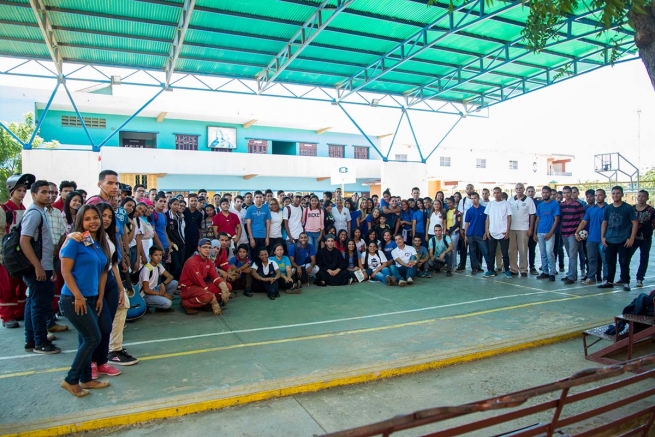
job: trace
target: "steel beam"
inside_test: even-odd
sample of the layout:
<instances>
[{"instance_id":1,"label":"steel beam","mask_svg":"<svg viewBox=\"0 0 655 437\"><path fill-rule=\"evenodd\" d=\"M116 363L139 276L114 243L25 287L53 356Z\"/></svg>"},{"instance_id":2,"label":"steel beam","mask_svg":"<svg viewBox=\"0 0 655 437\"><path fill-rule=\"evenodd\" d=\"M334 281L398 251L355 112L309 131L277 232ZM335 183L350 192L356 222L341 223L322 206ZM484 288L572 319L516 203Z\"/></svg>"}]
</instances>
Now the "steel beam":
<instances>
[{"instance_id":1,"label":"steel beam","mask_svg":"<svg viewBox=\"0 0 655 437\"><path fill-rule=\"evenodd\" d=\"M378 154L382 159L385 163L388 159L380 151L370 138L361 128L358 124L342 105L341 103L337 103L337 105L344 113L357 129L361 134Z\"/></svg>"},{"instance_id":2,"label":"steel beam","mask_svg":"<svg viewBox=\"0 0 655 437\"><path fill-rule=\"evenodd\" d=\"M444 7L444 12L435 20L404 41L398 44L384 55L366 67L349 78L337 87L339 94L339 101L375 82L380 77L438 44L444 39L479 23L489 18L522 6L522 1L511 1L506 5L491 12L485 12L485 0L469 0L451 11ZM471 18L471 12L474 8L478 12L477 17ZM438 30L443 26L447 27L448 31Z\"/></svg>"},{"instance_id":3,"label":"steel beam","mask_svg":"<svg viewBox=\"0 0 655 437\"><path fill-rule=\"evenodd\" d=\"M196 0L184 0L179 21L168 57L165 69L166 73L165 88L168 89L170 84L173 73L188 29L191 17L195 6Z\"/></svg>"},{"instance_id":4,"label":"steel beam","mask_svg":"<svg viewBox=\"0 0 655 437\"><path fill-rule=\"evenodd\" d=\"M94 141L84 121L83 117L78 109L70 92L64 80L62 83L69 99L77 116L79 119L92 147L92 151L99 152L100 148L96 146Z\"/></svg>"},{"instance_id":5,"label":"steel beam","mask_svg":"<svg viewBox=\"0 0 655 437\"><path fill-rule=\"evenodd\" d=\"M423 156L422 152L413 128L409 114L406 113L406 109L404 107L403 112L405 113L411 132L416 146L421 160L421 162L425 163L427 161L426 160Z\"/></svg>"},{"instance_id":6,"label":"steel beam","mask_svg":"<svg viewBox=\"0 0 655 437\"><path fill-rule=\"evenodd\" d=\"M482 76L534 53L524 45L524 38L522 35L490 52L484 54L443 76L437 77L407 94L410 107L426 100L437 97L464 84L477 79ZM564 39L558 39L547 44L544 48L553 47L567 42L579 40L598 33L597 29L574 36L570 34ZM556 32L581 19L599 12L601 10L593 10L577 16L569 17L557 27ZM620 25L616 25L607 30L616 29ZM568 57L562 54L563 59ZM605 47L599 50L606 50Z\"/></svg>"},{"instance_id":7,"label":"steel beam","mask_svg":"<svg viewBox=\"0 0 655 437\"><path fill-rule=\"evenodd\" d=\"M461 116L460 115L453 125L446 133L430 152L426 158L425 157L424 162L428 162L427 161L443 142L455 128L458 124L464 117L465 116Z\"/></svg>"},{"instance_id":8,"label":"steel beam","mask_svg":"<svg viewBox=\"0 0 655 437\"><path fill-rule=\"evenodd\" d=\"M1 120L0 123L0 127L4 130L15 140L24 148L26 148L26 143L21 140L14 132L10 130L8 126L6 126Z\"/></svg>"},{"instance_id":9,"label":"steel beam","mask_svg":"<svg viewBox=\"0 0 655 437\"><path fill-rule=\"evenodd\" d=\"M398 122L397 126L394 132L393 137L388 150L386 156L384 157L385 161L389 159L388 158L393 147L394 146L396 137L403 119L406 113L406 112L405 108L402 108L401 115Z\"/></svg>"},{"instance_id":10,"label":"steel beam","mask_svg":"<svg viewBox=\"0 0 655 437\"><path fill-rule=\"evenodd\" d=\"M58 88L61 82L58 81L49 99L37 124L31 137L27 143L25 143L24 148L26 150L32 150L34 140L37 135L48 112L52 102L58 90Z\"/></svg>"},{"instance_id":11,"label":"steel beam","mask_svg":"<svg viewBox=\"0 0 655 437\"><path fill-rule=\"evenodd\" d=\"M285 45L282 49L257 76L258 94L270 87L275 80L302 51L318 36L320 32L327 28L334 19L355 0L336 0L336 7L331 6L332 0L324 0L318 7L315 12L311 15Z\"/></svg>"},{"instance_id":12,"label":"steel beam","mask_svg":"<svg viewBox=\"0 0 655 437\"><path fill-rule=\"evenodd\" d=\"M54 36L54 32L51 25L43 0L29 0L30 5L34 13L38 25L42 35L51 59L55 66L59 81L63 81L62 56L57 42Z\"/></svg>"}]
</instances>

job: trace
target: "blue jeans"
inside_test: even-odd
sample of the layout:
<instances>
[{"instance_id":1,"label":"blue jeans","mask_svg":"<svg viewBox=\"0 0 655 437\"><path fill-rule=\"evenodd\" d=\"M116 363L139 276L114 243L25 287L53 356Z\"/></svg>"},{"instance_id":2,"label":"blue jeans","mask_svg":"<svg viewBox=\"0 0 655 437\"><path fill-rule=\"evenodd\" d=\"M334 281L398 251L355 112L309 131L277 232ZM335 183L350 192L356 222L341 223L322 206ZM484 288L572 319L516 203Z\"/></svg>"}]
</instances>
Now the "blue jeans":
<instances>
[{"instance_id":1,"label":"blue jeans","mask_svg":"<svg viewBox=\"0 0 655 437\"><path fill-rule=\"evenodd\" d=\"M75 309L75 300L74 296L66 295L62 295L59 303L61 311L78 332L78 349L70 369L65 379L67 383L74 385L80 382L86 383L91 381L91 366L92 354L97 347L101 340L101 335L98 323L98 319L95 308L97 299L97 296L92 296L86 297L86 314L80 315L76 314Z\"/></svg>"},{"instance_id":2,"label":"blue jeans","mask_svg":"<svg viewBox=\"0 0 655 437\"><path fill-rule=\"evenodd\" d=\"M538 239L542 265L543 273L553 276L556 274L557 268L555 262L555 251L554 253L556 236L552 235L550 239L546 241L545 237L548 233L537 233Z\"/></svg>"},{"instance_id":3,"label":"blue jeans","mask_svg":"<svg viewBox=\"0 0 655 437\"><path fill-rule=\"evenodd\" d=\"M381 269L378 273L376 273L374 277L371 277L371 276L374 270L369 268L365 270L370 279L382 282L385 282L385 278L391 274L388 268L387 269L386 267Z\"/></svg>"},{"instance_id":4,"label":"blue jeans","mask_svg":"<svg viewBox=\"0 0 655 437\"><path fill-rule=\"evenodd\" d=\"M587 277L592 280L607 280L607 265L605 253L605 247L600 243L587 241L586 248L587 246L588 266ZM601 268L599 262L603 264ZM598 273L602 272L602 276Z\"/></svg>"},{"instance_id":5,"label":"blue jeans","mask_svg":"<svg viewBox=\"0 0 655 437\"><path fill-rule=\"evenodd\" d=\"M311 244L318 253L319 248L318 243L319 245L319 240L320 232L306 232L308 236L308 244Z\"/></svg>"},{"instance_id":6,"label":"blue jeans","mask_svg":"<svg viewBox=\"0 0 655 437\"><path fill-rule=\"evenodd\" d=\"M24 315L25 327L25 343L33 343L37 346L41 345L47 342L47 324L48 320L52 315L52 303L55 293L55 284L51 279L54 272L50 270L45 272L47 278L43 281L37 281L35 273L23 276L23 280L29 289L25 305Z\"/></svg>"},{"instance_id":7,"label":"blue jeans","mask_svg":"<svg viewBox=\"0 0 655 437\"><path fill-rule=\"evenodd\" d=\"M390 265L390 273L395 277L397 281L405 280L414 277L416 272L416 266L412 267L408 267L402 266L399 267L394 264Z\"/></svg>"},{"instance_id":8,"label":"blue jeans","mask_svg":"<svg viewBox=\"0 0 655 437\"><path fill-rule=\"evenodd\" d=\"M450 253L451 263L450 267L453 271L457 266L458 258L457 256L459 243L460 235L459 231L456 231L450 235L451 240L453 245L453 251Z\"/></svg>"},{"instance_id":9,"label":"blue jeans","mask_svg":"<svg viewBox=\"0 0 655 437\"><path fill-rule=\"evenodd\" d=\"M490 260L488 249L488 241L482 236L478 236L468 235L467 237L469 245L469 251L471 266L472 270L482 270L482 266L478 259L477 253L478 249L482 252L483 257L487 265L487 270L493 270L492 264Z\"/></svg>"},{"instance_id":10,"label":"blue jeans","mask_svg":"<svg viewBox=\"0 0 655 437\"><path fill-rule=\"evenodd\" d=\"M567 254L569 260L567 276L568 279L575 281L577 280L578 268L578 263L579 243L576 239L574 234L570 236L562 236L562 241Z\"/></svg>"},{"instance_id":11,"label":"blue jeans","mask_svg":"<svg viewBox=\"0 0 655 437\"><path fill-rule=\"evenodd\" d=\"M107 275L103 300L103 306L100 314L97 318L97 324L101 333L101 341L93 352L92 357L92 361L97 363L98 366L105 364L108 360L109 344L112 328L114 318L117 310L119 297L118 292L118 286L112 270Z\"/></svg>"},{"instance_id":12,"label":"blue jeans","mask_svg":"<svg viewBox=\"0 0 655 437\"><path fill-rule=\"evenodd\" d=\"M648 265L649 259L650 250L652 245L652 239L635 240L633 245L630 249L630 255L631 259L636 252L638 248L640 252L639 264L636 276L636 279L643 281L645 276Z\"/></svg>"}]
</instances>

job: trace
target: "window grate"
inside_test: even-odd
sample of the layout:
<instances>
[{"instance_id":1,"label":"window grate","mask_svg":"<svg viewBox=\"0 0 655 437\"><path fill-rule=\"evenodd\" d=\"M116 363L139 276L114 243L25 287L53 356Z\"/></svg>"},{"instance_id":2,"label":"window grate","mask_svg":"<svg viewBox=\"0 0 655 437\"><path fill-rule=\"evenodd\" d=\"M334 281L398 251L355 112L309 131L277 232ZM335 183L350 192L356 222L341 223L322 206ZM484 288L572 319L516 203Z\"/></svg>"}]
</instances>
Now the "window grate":
<instances>
[{"instance_id":1,"label":"window grate","mask_svg":"<svg viewBox=\"0 0 655 437\"><path fill-rule=\"evenodd\" d=\"M179 133L176 137L176 150L193 150L198 151L198 140L199 136L195 135L179 135Z\"/></svg>"},{"instance_id":2,"label":"window grate","mask_svg":"<svg viewBox=\"0 0 655 437\"><path fill-rule=\"evenodd\" d=\"M309 156L316 157L317 155L317 144L311 143L299 143L299 155L302 156Z\"/></svg>"},{"instance_id":3,"label":"window grate","mask_svg":"<svg viewBox=\"0 0 655 437\"><path fill-rule=\"evenodd\" d=\"M364 146L353 146L354 152L354 158L357 159L369 159L369 148Z\"/></svg>"},{"instance_id":4,"label":"window grate","mask_svg":"<svg viewBox=\"0 0 655 437\"><path fill-rule=\"evenodd\" d=\"M344 158L344 154L345 146L341 145L328 145L329 147L329 157L338 158Z\"/></svg>"},{"instance_id":5,"label":"window grate","mask_svg":"<svg viewBox=\"0 0 655 437\"><path fill-rule=\"evenodd\" d=\"M106 118L83 117L83 121L87 128L97 128L102 129L106 128ZM61 116L61 125L65 127L82 127L82 121L78 117L74 116Z\"/></svg>"}]
</instances>

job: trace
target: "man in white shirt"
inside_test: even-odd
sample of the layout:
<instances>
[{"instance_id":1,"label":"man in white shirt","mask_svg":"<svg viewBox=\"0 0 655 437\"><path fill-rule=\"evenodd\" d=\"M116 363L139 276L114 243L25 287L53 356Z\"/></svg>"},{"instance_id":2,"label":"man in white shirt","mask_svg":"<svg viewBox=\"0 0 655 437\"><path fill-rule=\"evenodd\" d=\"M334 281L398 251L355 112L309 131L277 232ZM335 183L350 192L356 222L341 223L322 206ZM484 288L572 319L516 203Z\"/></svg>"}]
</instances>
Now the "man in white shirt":
<instances>
[{"instance_id":1,"label":"man in white shirt","mask_svg":"<svg viewBox=\"0 0 655 437\"><path fill-rule=\"evenodd\" d=\"M494 200L489 202L485 209L487 215L486 224L486 236L489 242L489 259L492 263L492 268L497 245L500 245L502 254L503 264L505 275L508 279L512 277L509 264L509 257L508 253L510 232L510 227L512 219L512 211L509 202L502 199L502 191L499 186L493 189ZM494 276L493 268L484 274L485 277Z\"/></svg>"},{"instance_id":2,"label":"man in white shirt","mask_svg":"<svg viewBox=\"0 0 655 437\"><path fill-rule=\"evenodd\" d=\"M296 193L291 204L283 207L283 215L284 227L287 233L289 245L293 245L303 231L302 221L303 213L303 209L300 205L302 195Z\"/></svg>"},{"instance_id":3,"label":"man in white shirt","mask_svg":"<svg viewBox=\"0 0 655 437\"><path fill-rule=\"evenodd\" d=\"M350 230L351 220L350 211L344 207L343 203L343 199L341 197L337 197L336 202L336 208L333 208L331 212L334 219L334 225L336 229L337 234L343 229L347 231L350 236Z\"/></svg>"},{"instance_id":4,"label":"man in white shirt","mask_svg":"<svg viewBox=\"0 0 655 437\"><path fill-rule=\"evenodd\" d=\"M468 184L465 189L466 193L466 197L464 195L458 204L457 208L461 215L462 221L466 215L466 211L473 206L473 202L471 196L475 191L473 184ZM459 255L460 259L456 271L463 271L465 270L467 255L467 246L465 243L459 251ZM464 226L460 226L460 240L463 241L465 240L465 233Z\"/></svg>"},{"instance_id":5,"label":"man in white shirt","mask_svg":"<svg viewBox=\"0 0 655 437\"><path fill-rule=\"evenodd\" d=\"M512 211L512 215L510 229L509 248L510 269L513 276L519 274L526 278L528 270L528 242L533 235L536 210L535 204L531 198L525 195L525 188L523 183L517 183L515 187L516 195L510 198L510 206Z\"/></svg>"},{"instance_id":6,"label":"man in white shirt","mask_svg":"<svg viewBox=\"0 0 655 437\"><path fill-rule=\"evenodd\" d=\"M417 253L414 247L405 244L402 235L395 235L395 241L397 246L391 253L395 263L390 264L390 269L392 274L398 283L398 286L402 287L408 284L413 284L413 278L416 273L416 257Z\"/></svg>"},{"instance_id":7,"label":"man in white shirt","mask_svg":"<svg viewBox=\"0 0 655 437\"><path fill-rule=\"evenodd\" d=\"M237 195L234 200L233 205L229 210L231 212L235 214L239 217L241 228L241 232L239 240L236 245L243 244L248 244L248 235L246 231L245 222L246 208L242 207L244 200L241 195Z\"/></svg>"}]
</instances>

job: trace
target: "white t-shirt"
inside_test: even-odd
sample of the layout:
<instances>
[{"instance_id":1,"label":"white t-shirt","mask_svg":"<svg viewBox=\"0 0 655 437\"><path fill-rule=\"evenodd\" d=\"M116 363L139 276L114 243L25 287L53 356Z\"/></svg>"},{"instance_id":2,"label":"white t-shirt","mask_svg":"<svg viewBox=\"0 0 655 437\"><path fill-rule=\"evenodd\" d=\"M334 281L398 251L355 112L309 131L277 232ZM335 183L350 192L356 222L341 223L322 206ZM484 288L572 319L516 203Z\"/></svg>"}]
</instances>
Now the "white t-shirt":
<instances>
[{"instance_id":1,"label":"white t-shirt","mask_svg":"<svg viewBox=\"0 0 655 437\"><path fill-rule=\"evenodd\" d=\"M362 264L365 268L369 268L372 270L376 270L382 264L388 261L385 255L382 251L378 251L374 256L367 252L361 255L361 260ZM368 263L366 266L366 259L368 253Z\"/></svg>"},{"instance_id":2,"label":"white t-shirt","mask_svg":"<svg viewBox=\"0 0 655 437\"><path fill-rule=\"evenodd\" d=\"M398 247L392 250L391 254L392 254L394 260L399 259L407 264L410 260L410 256L416 256L417 252L413 246L405 245L403 249L401 249ZM396 261L396 266L401 267L402 265Z\"/></svg>"},{"instance_id":3,"label":"white t-shirt","mask_svg":"<svg viewBox=\"0 0 655 437\"><path fill-rule=\"evenodd\" d=\"M471 208L473 205L472 200L466 196L460 200L458 207L458 210L463 214L465 214L467 210Z\"/></svg>"},{"instance_id":4,"label":"white t-shirt","mask_svg":"<svg viewBox=\"0 0 655 437\"><path fill-rule=\"evenodd\" d=\"M289 230L293 239L299 238L299 234L303 232L302 221L303 210L301 206L297 207L291 204L283 208L283 219L288 221Z\"/></svg>"},{"instance_id":5,"label":"white t-shirt","mask_svg":"<svg viewBox=\"0 0 655 437\"><path fill-rule=\"evenodd\" d=\"M433 211L430 216L427 231L428 235L434 235L434 226L438 224L442 226L443 227L444 218L442 217L441 213L438 214Z\"/></svg>"},{"instance_id":6,"label":"white t-shirt","mask_svg":"<svg viewBox=\"0 0 655 437\"><path fill-rule=\"evenodd\" d=\"M279 270L279 268L278 264L274 261L269 259L269 263L267 265L263 266L263 271L264 275L268 275L269 273L269 267L272 262L274 270ZM256 270L258 269L258 264L254 261L252 265L251 264L251 269Z\"/></svg>"},{"instance_id":7,"label":"white t-shirt","mask_svg":"<svg viewBox=\"0 0 655 437\"><path fill-rule=\"evenodd\" d=\"M489 222L489 232L494 239L500 239L504 238L507 231L508 217L512 215L512 210L508 201L503 200L499 202L494 200L489 202L485 209L485 213L487 214Z\"/></svg>"},{"instance_id":8,"label":"white t-shirt","mask_svg":"<svg viewBox=\"0 0 655 437\"><path fill-rule=\"evenodd\" d=\"M339 212L337 207L334 207L331 212L334 219L334 225L336 229L337 233L341 230L348 230L348 222L351 221L350 211L346 207L342 207L342 211Z\"/></svg>"},{"instance_id":9,"label":"white t-shirt","mask_svg":"<svg viewBox=\"0 0 655 437\"><path fill-rule=\"evenodd\" d=\"M150 290L154 291L158 291L159 278L163 273L165 269L160 263L156 268L149 263L142 268L139 274L139 283L148 282ZM151 271L149 267L153 267Z\"/></svg>"},{"instance_id":10,"label":"white t-shirt","mask_svg":"<svg viewBox=\"0 0 655 437\"><path fill-rule=\"evenodd\" d=\"M512 220L510 226L510 230L515 230L528 231L530 224L530 215L536 214L536 208L533 199L526 196L523 200L519 200L512 196L509 201L510 203L512 214Z\"/></svg>"},{"instance_id":11,"label":"white t-shirt","mask_svg":"<svg viewBox=\"0 0 655 437\"><path fill-rule=\"evenodd\" d=\"M281 210L276 212L270 211L271 218L270 225L269 238L282 238L282 224L283 214Z\"/></svg>"},{"instance_id":12,"label":"white t-shirt","mask_svg":"<svg viewBox=\"0 0 655 437\"><path fill-rule=\"evenodd\" d=\"M241 234L240 238L238 242L239 244L244 243L248 243L248 239L247 234L245 228L245 222L246 208L242 207L239 211L234 208L230 208L229 211L237 215L239 218L241 226Z\"/></svg>"}]
</instances>

